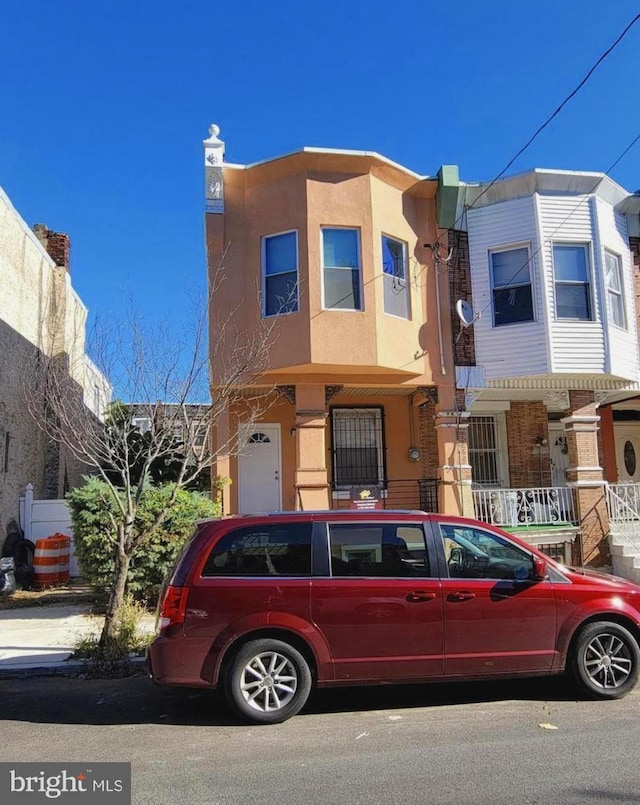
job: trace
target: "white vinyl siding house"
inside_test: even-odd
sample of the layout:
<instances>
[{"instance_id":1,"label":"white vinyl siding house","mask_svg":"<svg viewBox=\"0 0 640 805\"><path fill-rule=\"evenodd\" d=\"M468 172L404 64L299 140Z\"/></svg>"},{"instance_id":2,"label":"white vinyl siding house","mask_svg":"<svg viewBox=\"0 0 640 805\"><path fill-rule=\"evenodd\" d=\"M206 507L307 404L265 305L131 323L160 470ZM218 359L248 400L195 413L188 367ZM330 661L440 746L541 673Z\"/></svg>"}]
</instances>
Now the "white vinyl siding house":
<instances>
[{"instance_id":1,"label":"white vinyl siding house","mask_svg":"<svg viewBox=\"0 0 640 805\"><path fill-rule=\"evenodd\" d=\"M606 357L606 371L613 375L627 379L637 379L638 373L637 327L636 323L632 260L629 252L627 222L626 217L598 198L595 203L598 237L596 243L596 254L602 265L602 294L604 299L603 310L605 321ZM607 300L609 293L607 286L607 254L617 258L620 271L620 302L624 316L624 327L620 327L612 315Z\"/></svg>"},{"instance_id":2,"label":"white vinyl siding house","mask_svg":"<svg viewBox=\"0 0 640 805\"><path fill-rule=\"evenodd\" d=\"M638 379L638 358L632 270L625 216L601 197L555 192L532 192L526 196L473 208L467 213L474 313L478 316L474 326L477 364L484 368L486 381L550 374L581 375L609 375L626 380ZM522 249L528 250L529 260L515 266ZM532 309L527 308L530 292Z\"/></svg>"},{"instance_id":3,"label":"white vinyl siding house","mask_svg":"<svg viewBox=\"0 0 640 805\"><path fill-rule=\"evenodd\" d=\"M484 367L486 380L548 372L547 350L544 319L539 314L544 305L537 247L537 233L534 200L530 197L511 200L470 210L468 214L469 248L474 312L480 315L474 326L477 364ZM523 249L529 252L528 277L531 287L533 319L494 326L494 276L492 255L510 249Z\"/></svg>"}]
</instances>

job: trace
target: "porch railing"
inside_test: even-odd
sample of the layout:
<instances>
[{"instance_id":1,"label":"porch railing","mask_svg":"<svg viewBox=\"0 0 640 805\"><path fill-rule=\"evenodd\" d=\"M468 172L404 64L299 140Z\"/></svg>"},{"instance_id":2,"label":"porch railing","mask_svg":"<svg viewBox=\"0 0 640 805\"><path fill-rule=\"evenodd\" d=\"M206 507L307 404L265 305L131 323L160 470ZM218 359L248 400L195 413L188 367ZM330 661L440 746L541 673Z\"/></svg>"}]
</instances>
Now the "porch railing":
<instances>
[{"instance_id":1,"label":"porch railing","mask_svg":"<svg viewBox=\"0 0 640 805\"><path fill-rule=\"evenodd\" d=\"M637 523L640 519L640 484L628 483L620 483L616 484L608 484L606 488L608 510L611 523Z\"/></svg>"},{"instance_id":2,"label":"porch railing","mask_svg":"<svg viewBox=\"0 0 640 805\"><path fill-rule=\"evenodd\" d=\"M428 512L438 512L438 479L430 478L421 478L419 479L404 479L388 480L382 495L382 504L384 509L401 509L420 510ZM333 499L333 507L340 509L350 508L350 502L347 489L339 493L341 497Z\"/></svg>"},{"instance_id":3,"label":"porch railing","mask_svg":"<svg viewBox=\"0 0 640 805\"><path fill-rule=\"evenodd\" d=\"M475 510L477 519L502 527L530 527L563 524L561 523L576 524L576 518L573 493L572 489L565 487L540 487L536 488L488 489L473 491Z\"/></svg>"}]
</instances>

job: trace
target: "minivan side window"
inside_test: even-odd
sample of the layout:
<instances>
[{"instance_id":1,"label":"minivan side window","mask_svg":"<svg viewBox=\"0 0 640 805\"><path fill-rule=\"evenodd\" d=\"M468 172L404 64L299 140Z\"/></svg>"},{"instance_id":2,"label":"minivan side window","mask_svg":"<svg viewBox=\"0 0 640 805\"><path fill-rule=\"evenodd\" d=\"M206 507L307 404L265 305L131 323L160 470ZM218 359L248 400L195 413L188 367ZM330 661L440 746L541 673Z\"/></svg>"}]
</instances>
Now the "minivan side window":
<instances>
[{"instance_id":1,"label":"minivan side window","mask_svg":"<svg viewBox=\"0 0 640 805\"><path fill-rule=\"evenodd\" d=\"M376 523L368 523L329 524L329 533L331 560L331 572L333 576L390 577L431 576L423 529L420 525L390 522Z\"/></svg>"},{"instance_id":2,"label":"minivan side window","mask_svg":"<svg viewBox=\"0 0 640 805\"><path fill-rule=\"evenodd\" d=\"M303 523L272 524L240 528L230 532L224 536L215 544L206 560L202 573L202 577L225 576L311 576L311 541L312 523Z\"/></svg>"},{"instance_id":3,"label":"minivan side window","mask_svg":"<svg viewBox=\"0 0 640 805\"><path fill-rule=\"evenodd\" d=\"M533 560L529 554L497 534L464 525L440 524L440 530L444 546L444 553L450 578L479 579L513 579L523 581L535 578Z\"/></svg>"}]
</instances>

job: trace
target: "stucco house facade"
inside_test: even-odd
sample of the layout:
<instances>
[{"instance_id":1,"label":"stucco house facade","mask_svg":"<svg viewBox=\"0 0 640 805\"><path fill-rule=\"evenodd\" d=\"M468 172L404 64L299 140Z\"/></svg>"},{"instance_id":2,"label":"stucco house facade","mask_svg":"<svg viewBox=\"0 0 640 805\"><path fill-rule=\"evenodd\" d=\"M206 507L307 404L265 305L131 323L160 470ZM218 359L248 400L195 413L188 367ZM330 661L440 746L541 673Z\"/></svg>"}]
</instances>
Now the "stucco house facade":
<instances>
[{"instance_id":1,"label":"stucco house facade","mask_svg":"<svg viewBox=\"0 0 640 805\"><path fill-rule=\"evenodd\" d=\"M225 512L271 509L321 509L349 506L350 489L360 484L380 488L386 507L463 510L471 514L470 486L458 480L468 464L455 439L455 376L453 370L451 328L446 270L436 270L432 245L446 232L437 225L438 177L423 177L374 153L309 149L247 167L223 163L224 146L213 127L212 137L204 143L207 186L206 239L210 273L223 264L225 277L211 302L210 337L216 340L229 309L249 328L259 317L281 317L266 370L257 380L252 392L275 387L278 397L258 429L244 435L240 456L220 457L214 473L234 481L225 491ZM242 428L242 412L230 412L216 434L220 444L228 442L228 429ZM215 361L211 368L214 388L217 380Z\"/></svg>"},{"instance_id":2,"label":"stucco house facade","mask_svg":"<svg viewBox=\"0 0 640 805\"><path fill-rule=\"evenodd\" d=\"M51 442L36 426L27 409L25 399L34 380L33 367L39 353L51 356L63 356L85 406L100 418L111 395L109 382L85 354L85 338L87 309L72 286L69 270L70 242L67 235L51 231L44 224L37 224L32 231L13 206L6 194L0 189L0 349L0 544L4 541L6 525L12 519L18 521L20 496L24 494L26 485L33 483L35 498L61 499L67 489L79 482L82 469L60 446Z\"/></svg>"}]
</instances>

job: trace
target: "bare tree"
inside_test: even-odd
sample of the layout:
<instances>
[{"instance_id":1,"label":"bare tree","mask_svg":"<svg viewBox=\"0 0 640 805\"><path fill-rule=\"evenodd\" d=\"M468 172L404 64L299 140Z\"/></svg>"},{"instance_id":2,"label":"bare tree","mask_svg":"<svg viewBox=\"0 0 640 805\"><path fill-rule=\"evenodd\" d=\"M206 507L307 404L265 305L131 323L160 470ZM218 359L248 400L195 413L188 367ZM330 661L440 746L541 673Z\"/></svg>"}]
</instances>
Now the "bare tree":
<instances>
[{"instance_id":1,"label":"bare tree","mask_svg":"<svg viewBox=\"0 0 640 805\"><path fill-rule=\"evenodd\" d=\"M132 557L165 520L180 491L214 463L219 456L239 454L238 429L229 429L228 438L212 438L222 418L231 411L249 423L254 422L274 400L267 387L252 392L268 364L269 354L275 339L278 317L243 321L242 302L216 321L216 340L207 339L208 304L201 305L191 318L191 328L182 332L173 324L147 326L131 305L123 321L99 321L93 328L88 349L96 366L110 381L125 405L113 405L106 419L97 417L85 403L81 377L86 357L83 349L77 357L50 328L54 319L56 328L65 327L65 316L46 317L47 327L43 327L42 342L26 375L23 395L27 408L38 427L107 484L112 499L111 530L105 537L113 548L114 570L99 647L105 654L115 646L118 616L124 601L129 567ZM173 491L153 522L139 532L133 527L142 495L148 485L151 466L160 459L169 460L174 468ZM224 279L224 261L210 279L208 302L215 299ZM136 418L145 422L145 439L130 439ZM215 362L215 385L210 385L210 363ZM84 340L84 333L76 332L74 338Z\"/></svg>"}]
</instances>

